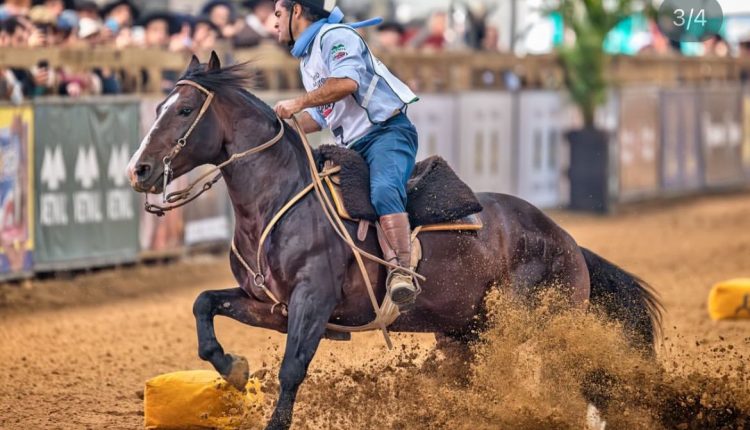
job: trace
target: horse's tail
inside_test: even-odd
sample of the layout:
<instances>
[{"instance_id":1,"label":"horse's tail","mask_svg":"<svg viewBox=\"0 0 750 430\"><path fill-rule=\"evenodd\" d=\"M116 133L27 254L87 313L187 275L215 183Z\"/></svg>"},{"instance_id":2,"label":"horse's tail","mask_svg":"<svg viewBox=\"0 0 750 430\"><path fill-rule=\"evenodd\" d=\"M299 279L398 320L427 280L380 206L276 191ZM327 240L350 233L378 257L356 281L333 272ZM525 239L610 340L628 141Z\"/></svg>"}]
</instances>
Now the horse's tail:
<instances>
[{"instance_id":1,"label":"horse's tail","mask_svg":"<svg viewBox=\"0 0 750 430\"><path fill-rule=\"evenodd\" d=\"M589 270L591 291L590 296L590 301L592 305L603 310L608 317L622 324L630 340L635 346L653 352L655 339L661 335L662 312L663 308L652 287L639 278L585 248L580 248L583 254Z\"/></svg>"}]
</instances>

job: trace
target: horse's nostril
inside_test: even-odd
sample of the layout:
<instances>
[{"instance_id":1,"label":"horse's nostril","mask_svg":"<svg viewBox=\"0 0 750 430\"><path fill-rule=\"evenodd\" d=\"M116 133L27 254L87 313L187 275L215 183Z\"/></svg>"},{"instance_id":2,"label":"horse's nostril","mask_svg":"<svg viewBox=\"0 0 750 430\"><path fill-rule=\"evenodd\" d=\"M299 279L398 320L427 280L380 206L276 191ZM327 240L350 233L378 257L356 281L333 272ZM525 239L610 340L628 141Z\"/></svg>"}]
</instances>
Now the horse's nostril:
<instances>
[{"instance_id":1,"label":"horse's nostril","mask_svg":"<svg viewBox=\"0 0 750 430\"><path fill-rule=\"evenodd\" d=\"M135 170L136 176L137 176L139 180L143 180L147 179L152 169L151 164L141 163L136 166Z\"/></svg>"}]
</instances>

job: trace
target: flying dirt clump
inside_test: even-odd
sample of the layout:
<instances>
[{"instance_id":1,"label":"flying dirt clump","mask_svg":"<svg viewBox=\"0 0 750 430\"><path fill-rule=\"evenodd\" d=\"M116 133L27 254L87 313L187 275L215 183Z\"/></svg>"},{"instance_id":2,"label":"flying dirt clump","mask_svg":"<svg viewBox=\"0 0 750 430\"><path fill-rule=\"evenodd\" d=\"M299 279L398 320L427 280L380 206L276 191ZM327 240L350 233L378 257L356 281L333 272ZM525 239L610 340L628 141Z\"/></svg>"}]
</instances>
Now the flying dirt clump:
<instances>
[{"instance_id":1,"label":"flying dirt clump","mask_svg":"<svg viewBox=\"0 0 750 430\"><path fill-rule=\"evenodd\" d=\"M586 409L590 399L595 399L610 428L750 429L750 383L741 368L717 378L709 372L682 374L674 369L667 370L659 361L631 348L619 325L604 321L596 313L572 309L560 309L558 298L551 294L544 296L536 308L528 309L500 292L494 292L486 299L487 327L469 348L454 345L431 350L416 344L406 344L389 360L368 363L355 367L333 368L313 373L300 391L296 428L367 428L536 429L540 428L579 429L584 427ZM258 421L244 425L246 429L259 427Z\"/></svg>"}]
</instances>

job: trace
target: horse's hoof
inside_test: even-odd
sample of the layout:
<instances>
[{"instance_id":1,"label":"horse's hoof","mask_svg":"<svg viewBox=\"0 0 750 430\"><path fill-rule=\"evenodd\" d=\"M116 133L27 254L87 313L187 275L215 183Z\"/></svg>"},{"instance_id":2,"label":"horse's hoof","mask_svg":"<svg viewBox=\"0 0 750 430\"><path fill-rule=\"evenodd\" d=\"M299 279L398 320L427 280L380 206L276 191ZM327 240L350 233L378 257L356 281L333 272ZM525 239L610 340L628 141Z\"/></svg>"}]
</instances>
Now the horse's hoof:
<instances>
[{"instance_id":1,"label":"horse's hoof","mask_svg":"<svg viewBox=\"0 0 750 430\"><path fill-rule=\"evenodd\" d=\"M222 375L223 378L231 385L240 391L244 391L249 379L249 366L248 362L244 357L231 354L227 354L232 360L230 369L227 375Z\"/></svg>"}]
</instances>

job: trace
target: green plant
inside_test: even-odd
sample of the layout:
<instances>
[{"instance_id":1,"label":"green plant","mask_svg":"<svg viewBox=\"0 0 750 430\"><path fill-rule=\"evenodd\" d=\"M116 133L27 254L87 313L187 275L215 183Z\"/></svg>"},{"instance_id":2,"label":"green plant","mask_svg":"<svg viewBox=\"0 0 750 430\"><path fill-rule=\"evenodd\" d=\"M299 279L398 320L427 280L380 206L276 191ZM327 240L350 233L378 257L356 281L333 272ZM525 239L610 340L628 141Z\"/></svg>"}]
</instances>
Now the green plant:
<instances>
[{"instance_id":1,"label":"green plant","mask_svg":"<svg viewBox=\"0 0 750 430\"><path fill-rule=\"evenodd\" d=\"M580 109L586 128L594 127L594 119L596 108L605 102L609 83L606 76L606 71L609 59L604 50L604 42L607 35L618 23L640 9L641 4L640 0L559 0L552 10L560 13L567 28L571 30L575 36L575 42L569 45L563 44L558 50L560 61L565 73L565 84L574 102Z\"/></svg>"}]
</instances>

